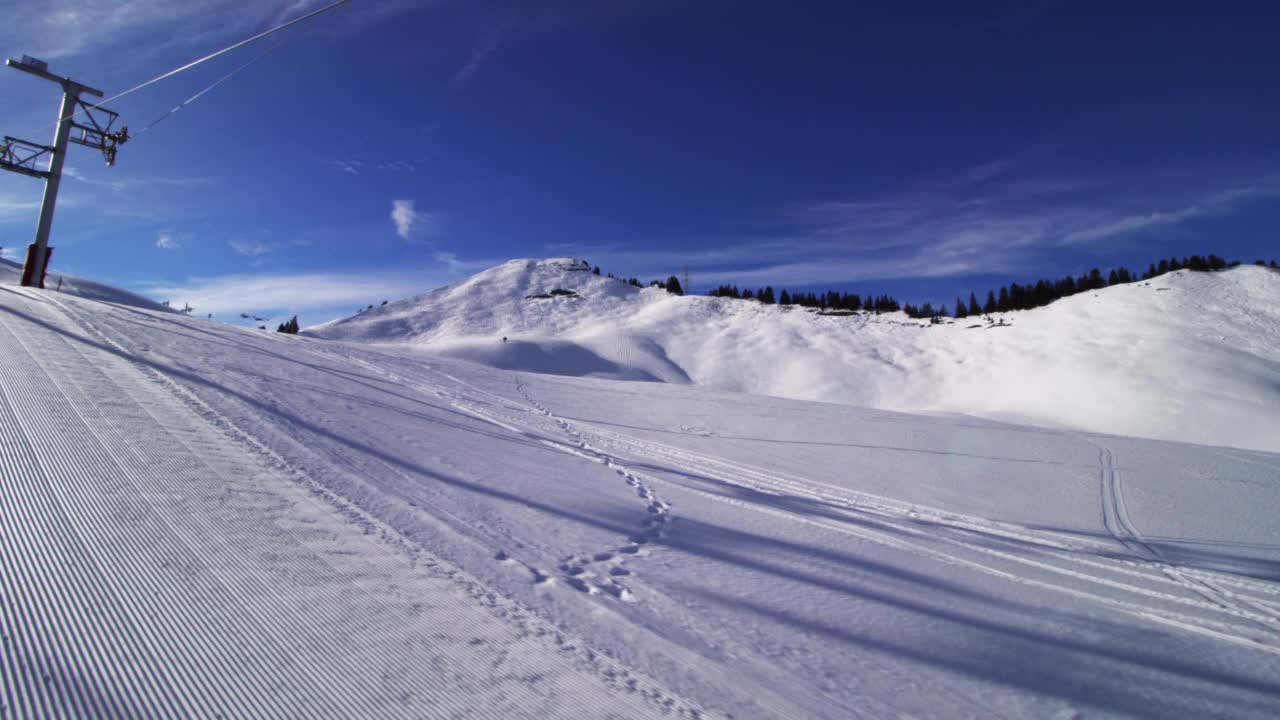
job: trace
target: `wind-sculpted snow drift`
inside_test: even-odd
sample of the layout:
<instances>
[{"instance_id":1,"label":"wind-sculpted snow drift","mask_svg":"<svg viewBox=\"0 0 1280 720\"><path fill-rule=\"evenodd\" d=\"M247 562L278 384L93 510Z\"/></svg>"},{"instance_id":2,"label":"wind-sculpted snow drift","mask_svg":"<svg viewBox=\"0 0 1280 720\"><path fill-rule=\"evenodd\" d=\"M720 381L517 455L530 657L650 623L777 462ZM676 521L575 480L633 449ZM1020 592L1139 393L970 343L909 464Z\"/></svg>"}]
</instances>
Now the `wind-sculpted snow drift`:
<instances>
[{"instance_id":1,"label":"wind-sculpted snow drift","mask_svg":"<svg viewBox=\"0 0 1280 720\"><path fill-rule=\"evenodd\" d=\"M559 718L1276 718L1280 691L1280 454L719 391L701 386L707 371L682 355L695 345L679 318L701 311L713 332L756 343L833 319L753 306L668 298L546 263L520 263L334 329L416 329L429 345L353 343L250 330L175 314L0 283L0 717ZM918 341L911 353L938 352L922 340L965 328L913 328L882 318L846 318L844 347L859 348L867 336ZM1265 355L1270 335L1228 352L1198 351L1234 372ZM456 316L410 312L430 302L457 304ZM917 363L907 351L883 349L884 363ZM587 308L598 316L595 335L579 332ZM1017 333L1027 318L1015 315L1012 326L969 334ZM1270 278L1225 274L1238 287ZM1200 306L1241 302L1225 291ZM580 294L528 300L558 287ZM667 318L669 335L643 330ZM1152 283L1150 298L1178 297ZM441 347L487 364L433 353Z\"/></svg>"},{"instance_id":2,"label":"wind-sculpted snow drift","mask_svg":"<svg viewBox=\"0 0 1280 720\"><path fill-rule=\"evenodd\" d=\"M1076 295L1039 309L933 325L898 314L826 316L798 307L766 306L753 301L671 295L658 288L642 289L590 273L586 264L570 257L545 260L512 260L460 283L306 330L313 336L381 344L405 344L502 368L557 374L698 384L710 388L913 412L944 412L1154 438L1280 451L1280 273L1250 265L1219 273L1175 272L1152 280ZM558 288L573 290L576 297L529 298Z\"/></svg>"}]
</instances>

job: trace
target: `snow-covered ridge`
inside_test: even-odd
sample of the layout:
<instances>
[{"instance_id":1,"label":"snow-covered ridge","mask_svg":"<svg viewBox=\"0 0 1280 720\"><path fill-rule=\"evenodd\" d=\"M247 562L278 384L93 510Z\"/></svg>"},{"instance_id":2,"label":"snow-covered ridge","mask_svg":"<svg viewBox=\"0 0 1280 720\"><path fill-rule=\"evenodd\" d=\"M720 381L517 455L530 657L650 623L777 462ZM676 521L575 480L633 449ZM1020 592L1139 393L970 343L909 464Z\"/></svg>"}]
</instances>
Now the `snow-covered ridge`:
<instances>
[{"instance_id":1,"label":"snow-covered ridge","mask_svg":"<svg viewBox=\"0 0 1280 720\"><path fill-rule=\"evenodd\" d=\"M972 318L934 327L901 314L826 316L798 307L765 306L755 302L697 296L679 297L589 273L586 263L570 258L509 261L464 281L305 331L317 337L382 344L405 344L498 367L560 374L694 383L719 389L906 411L961 413L1120 434L1271 450L1280 445L1280 274L1250 265L1219 273L1176 272L1147 281L1072 296L1036 310L994 315L995 324ZM529 299L557 288L575 291L576 296Z\"/></svg>"},{"instance_id":2,"label":"snow-covered ridge","mask_svg":"<svg viewBox=\"0 0 1280 720\"><path fill-rule=\"evenodd\" d=\"M60 273L48 273L46 280L46 288L66 294L93 300L154 310L171 311L169 307L134 293L98 282ZM22 265L5 259L0 259L0 285L19 285L22 273Z\"/></svg>"}]
</instances>

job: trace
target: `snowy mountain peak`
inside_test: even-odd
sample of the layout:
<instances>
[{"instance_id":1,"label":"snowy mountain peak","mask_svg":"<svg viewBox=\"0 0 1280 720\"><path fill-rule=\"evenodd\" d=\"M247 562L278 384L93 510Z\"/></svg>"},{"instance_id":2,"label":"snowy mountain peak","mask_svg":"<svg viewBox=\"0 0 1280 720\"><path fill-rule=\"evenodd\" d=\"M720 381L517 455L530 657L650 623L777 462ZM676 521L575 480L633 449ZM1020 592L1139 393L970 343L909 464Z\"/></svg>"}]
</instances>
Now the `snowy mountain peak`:
<instances>
[{"instance_id":1,"label":"snowy mountain peak","mask_svg":"<svg viewBox=\"0 0 1280 720\"><path fill-rule=\"evenodd\" d=\"M590 306L592 314L613 312L637 297L642 291L619 280L593 274L587 261L569 257L541 259L515 259L483 271L457 283L308 329L306 333L327 338L371 342L410 342L420 344L480 337L484 338L557 335L573 327L583 306Z\"/></svg>"},{"instance_id":2,"label":"snowy mountain peak","mask_svg":"<svg viewBox=\"0 0 1280 720\"><path fill-rule=\"evenodd\" d=\"M308 330L309 335L341 340L407 345L500 368L566 375L698 384L718 389L912 412L948 412L1122 434L1273 450L1280 449L1280 438L1274 431L1274 407L1280 406L1280 273L1249 265L1214 273L1181 271L1150 280L1082 293L1038 309L933 325L908 319L901 313L828 316L803 308L704 296L675 296L659 288L640 288L592 273L585 262L572 258L512 260L456 284Z\"/></svg>"}]
</instances>

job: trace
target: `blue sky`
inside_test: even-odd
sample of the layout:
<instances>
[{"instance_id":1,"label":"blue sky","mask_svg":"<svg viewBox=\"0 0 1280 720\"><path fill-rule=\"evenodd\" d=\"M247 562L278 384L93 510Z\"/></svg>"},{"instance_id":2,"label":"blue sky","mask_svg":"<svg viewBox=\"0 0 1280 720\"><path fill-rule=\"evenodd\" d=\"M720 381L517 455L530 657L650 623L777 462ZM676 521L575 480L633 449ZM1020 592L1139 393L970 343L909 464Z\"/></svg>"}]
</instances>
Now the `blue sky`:
<instances>
[{"instance_id":1,"label":"blue sky","mask_svg":"<svg viewBox=\"0 0 1280 720\"><path fill-rule=\"evenodd\" d=\"M1210 252L1247 261L1280 256L1280 100L1277 14L1262 3L906 2L881 4L635 0L354 0L346 7L111 103L135 130L269 47L272 53L124 147L114 169L86 148L73 148L54 229L54 269L107 281L231 320L243 312L315 322L434 287L513 257L576 255L621 275L657 279L689 267L695 290L728 283L891 293L906 301L944 301L998 284L1121 264L1140 269L1157 257ZM112 94L324 3L305 0L155 0L131 6L98 0L7 2L0 44L6 57L35 54L59 72ZM48 143L57 109L56 87L11 70L0 70L0 132ZM9 255L33 236L42 186L35 179L0 174L0 241Z\"/></svg>"}]
</instances>

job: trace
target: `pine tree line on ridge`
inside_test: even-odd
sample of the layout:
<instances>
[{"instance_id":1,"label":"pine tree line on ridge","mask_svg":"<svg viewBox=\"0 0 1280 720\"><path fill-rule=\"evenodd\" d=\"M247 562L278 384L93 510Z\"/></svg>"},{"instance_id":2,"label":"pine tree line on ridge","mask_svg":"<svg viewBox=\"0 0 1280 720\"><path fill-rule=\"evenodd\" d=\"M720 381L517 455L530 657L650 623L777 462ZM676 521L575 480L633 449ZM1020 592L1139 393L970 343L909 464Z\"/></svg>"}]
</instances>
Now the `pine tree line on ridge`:
<instances>
[{"instance_id":1,"label":"pine tree line on ridge","mask_svg":"<svg viewBox=\"0 0 1280 720\"><path fill-rule=\"evenodd\" d=\"M1124 267L1111 269L1105 276L1098 267L1077 277L1067 275L1055 280L1041 279L1024 285L1015 283L988 291L983 301L972 291L967 300L958 296L951 309L944 303L903 304L888 294L862 296L832 290L824 293L776 291L772 285L754 289L725 284L710 290L708 296L756 301L765 304L793 305L838 313L866 312L883 313L900 311L917 320L946 317L962 318L986 314L1030 309L1045 306L1060 298L1111 286L1149 280L1167 273L1185 269L1200 272L1218 271L1242 265L1239 261L1227 261L1213 254L1166 258L1150 264L1147 271L1140 275ZM656 280L649 282L649 287L658 287L678 295L687 293L675 275L664 281ZM636 287L645 287L636 277L621 279L609 272L608 277ZM1280 262L1256 260L1255 265L1280 271ZM598 265L592 272L600 275Z\"/></svg>"},{"instance_id":2,"label":"pine tree line on ridge","mask_svg":"<svg viewBox=\"0 0 1280 720\"><path fill-rule=\"evenodd\" d=\"M1152 264L1141 276L1125 267L1111 269L1105 276L1097 267L1078 277L1068 275L1056 280L1042 279L1025 285L1014 283L988 291L984 302L980 302L976 293L970 292L967 302L959 296L951 309L945 303L901 304L889 295L860 297L856 294L831 291L824 293L792 293L785 289L775 295L772 285L753 291L749 288L741 290L735 285L721 285L710 292L709 296L753 300L768 304L797 305L823 310L889 312L901 310L911 318L922 319L949 316L957 318L1041 307L1061 298L1110 286L1148 280L1167 273L1185 269L1200 272L1217 271L1240 265L1238 261L1229 262L1211 253L1207 256L1171 257ZM1280 262L1257 260L1257 265L1280 271Z\"/></svg>"}]
</instances>

